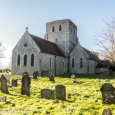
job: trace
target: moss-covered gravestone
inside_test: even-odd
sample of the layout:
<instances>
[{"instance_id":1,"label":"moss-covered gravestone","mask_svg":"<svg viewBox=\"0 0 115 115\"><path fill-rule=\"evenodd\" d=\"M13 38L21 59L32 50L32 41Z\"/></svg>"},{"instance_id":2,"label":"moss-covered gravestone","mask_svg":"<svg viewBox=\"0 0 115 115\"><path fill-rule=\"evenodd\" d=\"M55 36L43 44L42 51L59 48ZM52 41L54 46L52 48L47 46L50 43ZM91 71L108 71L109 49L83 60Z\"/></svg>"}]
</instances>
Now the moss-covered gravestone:
<instances>
[{"instance_id":1,"label":"moss-covered gravestone","mask_svg":"<svg viewBox=\"0 0 115 115\"><path fill-rule=\"evenodd\" d=\"M33 79L37 79L38 75L38 71L34 71L36 72L33 72Z\"/></svg>"},{"instance_id":2,"label":"moss-covered gravestone","mask_svg":"<svg viewBox=\"0 0 115 115\"><path fill-rule=\"evenodd\" d=\"M62 100L66 100L66 87L64 85L60 84L56 86L55 87L55 92L54 96L55 94L55 99Z\"/></svg>"},{"instance_id":3,"label":"moss-covered gravestone","mask_svg":"<svg viewBox=\"0 0 115 115\"><path fill-rule=\"evenodd\" d=\"M41 98L52 99L54 99L54 90L48 89L41 89Z\"/></svg>"},{"instance_id":4,"label":"moss-covered gravestone","mask_svg":"<svg viewBox=\"0 0 115 115\"><path fill-rule=\"evenodd\" d=\"M30 96L30 88L31 80L28 73L26 71L24 74L23 72L22 82L22 86L21 93L22 95L26 95Z\"/></svg>"},{"instance_id":5,"label":"moss-covered gravestone","mask_svg":"<svg viewBox=\"0 0 115 115\"><path fill-rule=\"evenodd\" d=\"M17 86L17 79L13 79L12 82L12 86L18 87Z\"/></svg>"},{"instance_id":6,"label":"moss-covered gravestone","mask_svg":"<svg viewBox=\"0 0 115 115\"><path fill-rule=\"evenodd\" d=\"M49 75L49 80L51 81L55 81L55 80L54 77L55 79L54 75Z\"/></svg>"},{"instance_id":7,"label":"moss-covered gravestone","mask_svg":"<svg viewBox=\"0 0 115 115\"><path fill-rule=\"evenodd\" d=\"M7 83L7 81L5 77L3 76L5 75L1 75L1 92L4 93L9 94Z\"/></svg>"},{"instance_id":8,"label":"moss-covered gravestone","mask_svg":"<svg viewBox=\"0 0 115 115\"><path fill-rule=\"evenodd\" d=\"M102 113L102 115L112 115L111 111L109 110L111 109L104 109Z\"/></svg>"},{"instance_id":9,"label":"moss-covered gravestone","mask_svg":"<svg viewBox=\"0 0 115 115\"><path fill-rule=\"evenodd\" d=\"M105 104L115 104L115 93L114 95L115 88L109 83L105 83L101 86L100 90L102 94L102 102Z\"/></svg>"}]
</instances>

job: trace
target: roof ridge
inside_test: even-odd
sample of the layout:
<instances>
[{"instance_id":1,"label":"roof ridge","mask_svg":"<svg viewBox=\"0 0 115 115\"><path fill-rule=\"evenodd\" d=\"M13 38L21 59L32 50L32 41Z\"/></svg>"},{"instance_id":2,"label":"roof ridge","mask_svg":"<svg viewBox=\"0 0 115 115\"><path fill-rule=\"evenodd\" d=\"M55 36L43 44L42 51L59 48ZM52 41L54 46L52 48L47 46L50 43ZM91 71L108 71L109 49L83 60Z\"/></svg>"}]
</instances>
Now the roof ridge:
<instances>
[{"instance_id":1,"label":"roof ridge","mask_svg":"<svg viewBox=\"0 0 115 115\"><path fill-rule=\"evenodd\" d=\"M29 33L29 35L31 35L39 38L48 42L52 43L56 45L56 44L50 41L46 40L43 38L37 36Z\"/></svg>"}]
</instances>

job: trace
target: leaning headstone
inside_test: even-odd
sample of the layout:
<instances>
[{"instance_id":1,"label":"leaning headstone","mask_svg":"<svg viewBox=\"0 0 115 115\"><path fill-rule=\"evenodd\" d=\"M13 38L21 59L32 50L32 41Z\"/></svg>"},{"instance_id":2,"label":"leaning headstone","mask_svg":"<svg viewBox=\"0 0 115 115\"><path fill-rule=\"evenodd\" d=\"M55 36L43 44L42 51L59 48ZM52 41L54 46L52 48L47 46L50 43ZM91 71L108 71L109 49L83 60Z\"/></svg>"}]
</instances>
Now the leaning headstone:
<instances>
[{"instance_id":1,"label":"leaning headstone","mask_svg":"<svg viewBox=\"0 0 115 115\"><path fill-rule=\"evenodd\" d=\"M54 75L49 75L49 80L52 81L56 81L54 79Z\"/></svg>"},{"instance_id":2,"label":"leaning headstone","mask_svg":"<svg viewBox=\"0 0 115 115\"><path fill-rule=\"evenodd\" d=\"M18 87L17 86L17 79L13 79L12 82L12 86Z\"/></svg>"},{"instance_id":3,"label":"leaning headstone","mask_svg":"<svg viewBox=\"0 0 115 115\"><path fill-rule=\"evenodd\" d=\"M55 94L55 99L62 100L66 100L66 87L64 85L60 84L56 86L55 87L55 91L54 96Z\"/></svg>"},{"instance_id":4,"label":"leaning headstone","mask_svg":"<svg viewBox=\"0 0 115 115\"><path fill-rule=\"evenodd\" d=\"M5 77L8 83L10 84L10 75L9 74L5 74Z\"/></svg>"},{"instance_id":5,"label":"leaning headstone","mask_svg":"<svg viewBox=\"0 0 115 115\"><path fill-rule=\"evenodd\" d=\"M113 70L109 70L109 75L113 75Z\"/></svg>"},{"instance_id":6,"label":"leaning headstone","mask_svg":"<svg viewBox=\"0 0 115 115\"><path fill-rule=\"evenodd\" d=\"M115 88L109 83L105 83L101 86L100 90L102 94L102 102L105 104L115 104L115 93L114 95Z\"/></svg>"},{"instance_id":7,"label":"leaning headstone","mask_svg":"<svg viewBox=\"0 0 115 115\"><path fill-rule=\"evenodd\" d=\"M104 109L102 113L102 115L112 115L111 111L109 110L111 109Z\"/></svg>"},{"instance_id":8,"label":"leaning headstone","mask_svg":"<svg viewBox=\"0 0 115 115\"><path fill-rule=\"evenodd\" d=\"M48 89L41 89L41 98L52 99L54 99L54 90Z\"/></svg>"},{"instance_id":9,"label":"leaning headstone","mask_svg":"<svg viewBox=\"0 0 115 115\"><path fill-rule=\"evenodd\" d=\"M30 87L31 81L29 80L31 80L28 73L26 72L24 72L23 75L22 80L22 84L21 93L22 95L26 95L30 96Z\"/></svg>"},{"instance_id":10,"label":"leaning headstone","mask_svg":"<svg viewBox=\"0 0 115 115\"><path fill-rule=\"evenodd\" d=\"M5 102L7 98L6 97L5 95L4 97L0 98L0 102Z\"/></svg>"},{"instance_id":11,"label":"leaning headstone","mask_svg":"<svg viewBox=\"0 0 115 115\"><path fill-rule=\"evenodd\" d=\"M75 79L75 75L73 73L71 76L71 79Z\"/></svg>"},{"instance_id":12,"label":"leaning headstone","mask_svg":"<svg viewBox=\"0 0 115 115\"><path fill-rule=\"evenodd\" d=\"M9 94L7 83L7 81L3 74L1 76L1 92L4 93Z\"/></svg>"},{"instance_id":13,"label":"leaning headstone","mask_svg":"<svg viewBox=\"0 0 115 115\"><path fill-rule=\"evenodd\" d=\"M95 81L100 82L100 79L98 78L96 79L95 80Z\"/></svg>"},{"instance_id":14,"label":"leaning headstone","mask_svg":"<svg viewBox=\"0 0 115 115\"><path fill-rule=\"evenodd\" d=\"M47 76L48 78L49 74L49 71L42 70L41 72L41 76Z\"/></svg>"}]
</instances>

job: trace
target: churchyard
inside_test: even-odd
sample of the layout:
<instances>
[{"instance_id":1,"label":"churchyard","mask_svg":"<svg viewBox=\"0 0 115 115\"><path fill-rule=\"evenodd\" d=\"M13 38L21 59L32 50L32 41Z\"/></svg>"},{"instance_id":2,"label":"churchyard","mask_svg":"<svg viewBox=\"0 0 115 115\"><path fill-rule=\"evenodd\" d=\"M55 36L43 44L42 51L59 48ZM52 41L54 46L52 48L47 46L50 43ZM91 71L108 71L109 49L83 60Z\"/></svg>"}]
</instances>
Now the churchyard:
<instances>
[{"instance_id":1,"label":"churchyard","mask_svg":"<svg viewBox=\"0 0 115 115\"><path fill-rule=\"evenodd\" d=\"M4 97L0 100L0 111L10 111L8 110L15 111L22 111L20 110L27 111L31 111L34 113L28 113L27 114L32 115L43 115L47 113L47 114L56 115L102 115L102 113L103 109L107 108L111 110L112 115L115 115L115 104L103 104L102 101L102 95L100 89L102 85L104 83L111 83L114 88L115 86L115 82L114 77L115 79L115 73L111 76L108 75L108 73L105 73L104 76L100 76L100 74L75 74L75 78L73 79L71 78L71 74L59 75L55 76L55 80L48 79L50 78L48 77L37 77L37 79L33 78L33 76L30 76L31 80L30 87L30 96L20 94L24 93L21 88L22 87L22 83L21 81L23 76L19 75L10 75L10 85L8 81L7 85L9 94L3 93L0 90L0 98ZM41 89L44 89L49 88L47 89L55 90L55 86L60 85L58 84L62 84L66 89L66 100L49 99L41 98ZM6 101L2 103L2 100L5 100L4 98L5 95L6 97ZM110 78L110 81L105 80L107 77ZM12 80L15 79L13 85L11 88L12 84ZM13 115L17 115L17 113L13 113ZM96 81L97 77L98 78L100 79ZM25 115L27 115L26 114L23 113L21 114ZM15 82L16 80L17 78L17 82ZM1 88L1 84L0 82L0 86ZM0 115L2 115L2 113L0 113ZM11 115L11 113L7 114ZM1 77L1 72L0 75Z\"/></svg>"}]
</instances>

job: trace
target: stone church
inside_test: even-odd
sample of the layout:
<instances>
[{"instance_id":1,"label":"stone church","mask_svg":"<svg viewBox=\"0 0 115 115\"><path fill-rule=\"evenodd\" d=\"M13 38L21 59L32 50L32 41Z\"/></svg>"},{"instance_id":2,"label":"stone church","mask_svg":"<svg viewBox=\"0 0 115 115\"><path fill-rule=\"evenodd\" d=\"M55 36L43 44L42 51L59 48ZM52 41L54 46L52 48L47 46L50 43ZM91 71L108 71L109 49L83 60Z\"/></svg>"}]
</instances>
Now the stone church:
<instances>
[{"instance_id":1,"label":"stone church","mask_svg":"<svg viewBox=\"0 0 115 115\"><path fill-rule=\"evenodd\" d=\"M12 75L21 75L25 72L27 72L30 74L28 75L33 75L34 70L39 72L39 76L42 76L44 70L45 71L46 71L53 75L57 75L67 73L95 73L96 69L97 62L99 59L97 55L91 52L85 48L81 46L79 42L78 43L77 31L77 27L72 21L68 19L63 19L65 20L58 20L46 23L46 32L44 36L44 39L31 34L30 34L27 29L26 31L14 48L12 52Z\"/></svg>"}]
</instances>

